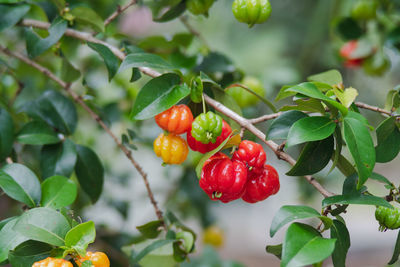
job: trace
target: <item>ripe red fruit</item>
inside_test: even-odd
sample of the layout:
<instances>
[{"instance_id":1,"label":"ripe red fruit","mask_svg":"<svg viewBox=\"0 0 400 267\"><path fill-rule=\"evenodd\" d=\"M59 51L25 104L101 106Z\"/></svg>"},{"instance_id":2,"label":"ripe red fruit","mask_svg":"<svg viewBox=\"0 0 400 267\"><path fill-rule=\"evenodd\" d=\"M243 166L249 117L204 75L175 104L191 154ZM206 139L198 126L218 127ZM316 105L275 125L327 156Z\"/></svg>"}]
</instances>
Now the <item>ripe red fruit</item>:
<instances>
[{"instance_id":1,"label":"ripe red fruit","mask_svg":"<svg viewBox=\"0 0 400 267\"><path fill-rule=\"evenodd\" d=\"M342 56L345 60L344 65L347 67L357 67L361 66L362 62L363 62L363 58L355 58L351 56L353 52L357 49L358 43L358 41L357 40L353 40L346 43L341 47L340 52L341 58Z\"/></svg>"},{"instance_id":2,"label":"ripe red fruit","mask_svg":"<svg viewBox=\"0 0 400 267\"><path fill-rule=\"evenodd\" d=\"M187 142L189 146L193 151L197 151L204 154L218 147L232 132L232 130L228 123L227 123L223 120L222 130L221 135L217 137L216 142L214 143L203 144L202 142L198 141L192 136L191 131L191 127L187 132Z\"/></svg>"},{"instance_id":3,"label":"ripe red fruit","mask_svg":"<svg viewBox=\"0 0 400 267\"><path fill-rule=\"evenodd\" d=\"M179 105L176 105L161 113L155 116L155 120L159 127L171 133L179 135L187 131L191 126L193 120L193 116L191 111L189 107L183 104Z\"/></svg>"},{"instance_id":4,"label":"ripe red fruit","mask_svg":"<svg viewBox=\"0 0 400 267\"><path fill-rule=\"evenodd\" d=\"M275 194L280 190L279 176L275 168L269 165L265 165L261 174L253 173L249 175L248 180L245 187L245 192L241 199L249 203L255 203L264 200L270 196Z\"/></svg>"},{"instance_id":5,"label":"ripe red fruit","mask_svg":"<svg viewBox=\"0 0 400 267\"><path fill-rule=\"evenodd\" d=\"M240 144L237 151L233 154L232 159L233 160L239 161L243 162L247 166L249 173L259 173L263 171L264 165L266 161L266 155L263 148L260 144L247 140L243 140Z\"/></svg>"},{"instance_id":6,"label":"ripe red fruit","mask_svg":"<svg viewBox=\"0 0 400 267\"><path fill-rule=\"evenodd\" d=\"M201 178L199 182L200 187L205 191L210 198L215 201L219 200L224 203L230 202L239 198L243 195L247 178L247 170L244 163L237 161L233 161L220 155L218 155L203 166L201 174Z\"/></svg>"}]
</instances>

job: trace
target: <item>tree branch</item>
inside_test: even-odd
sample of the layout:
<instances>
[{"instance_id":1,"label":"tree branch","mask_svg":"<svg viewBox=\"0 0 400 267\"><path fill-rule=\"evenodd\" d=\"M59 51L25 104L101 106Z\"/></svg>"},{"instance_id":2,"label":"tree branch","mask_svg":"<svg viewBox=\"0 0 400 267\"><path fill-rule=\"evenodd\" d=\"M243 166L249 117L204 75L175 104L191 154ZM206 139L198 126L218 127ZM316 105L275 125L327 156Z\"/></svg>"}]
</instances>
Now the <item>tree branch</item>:
<instances>
[{"instance_id":1,"label":"tree branch","mask_svg":"<svg viewBox=\"0 0 400 267\"><path fill-rule=\"evenodd\" d=\"M277 112L279 113L267 114L256 118L250 119L248 119L250 123L255 124L256 124L266 121L274 119L280 116L281 114L282 116L282 112Z\"/></svg>"},{"instance_id":2,"label":"tree branch","mask_svg":"<svg viewBox=\"0 0 400 267\"><path fill-rule=\"evenodd\" d=\"M131 151L124 146L121 142L112 132L108 127L102 120L83 100L81 96L72 91L69 84L59 78L53 73L48 69L31 60L25 56L16 52L12 52L6 48L0 46L0 52L12 57L16 58L38 70L61 86L74 100L78 104L87 111L92 118L101 126L114 141L117 145L124 153L142 177L149 197L152 204L156 213L157 217L160 221L163 221L163 216L161 211L158 206L148 180L147 175L139 164L135 160L132 155Z\"/></svg>"},{"instance_id":3,"label":"tree branch","mask_svg":"<svg viewBox=\"0 0 400 267\"><path fill-rule=\"evenodd\" d=\"M122 6L122 7L118 5L117 10L113 13L105 20L104 25L105 26L106 26L112 22L114 20L122 13L127 9L133 5L137 3L137 0L130 0L126 5Z\"/></svg>"},{"instance_id":4,"label":"tree branch","mask_svg":"<svg viewBox=\"0 0 400 267\"><path fill-rule=\"evenodd\" d=\"M396 117L398 116L394 116L391 112L388 111L375 106L373 106L360 102L355 102L355 105L360 108L366 109L380 113L385 114L389 116L393 116Z\"/></svg>"}]
</instances>

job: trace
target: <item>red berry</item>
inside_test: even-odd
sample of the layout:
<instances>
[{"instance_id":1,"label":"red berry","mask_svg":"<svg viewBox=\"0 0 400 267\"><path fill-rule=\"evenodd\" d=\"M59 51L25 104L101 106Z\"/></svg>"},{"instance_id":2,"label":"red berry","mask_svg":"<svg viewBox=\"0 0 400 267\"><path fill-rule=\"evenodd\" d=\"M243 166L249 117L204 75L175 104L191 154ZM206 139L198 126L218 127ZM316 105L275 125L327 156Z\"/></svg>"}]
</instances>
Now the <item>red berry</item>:
<instances>
[{"instance_id":1,"label":"red berry","mask_svg":"<svg viewBox=\"0 0 400 267\"><path fill-rule=\"evenodd\" d=\"M201 173L201 178L199 182L200 187L207 193L210 198L215 201L218 200L225 203L232 201L239 198L243 195L247 178L247 170L244 163L237 161L233 161L226 157L218 158L222 155L218 155L206 164L204 166Z\"/></svg>"},{"instance_id":2,"label":"red berry","mask_svg":"<svg viewBox=\"0 0 400 267\"><path fill-rule=\"evenodd\" d=\"M237 151L232 155L232 160L240 161L244 163L247 167L249 172L256 173L260 173L264 167L266 160L266 155L263 148L260 144L247 140L243 140L240 144Z\"/></svg>"},{"instance_id":3,"label":"red berry","mask_svg":"<svg viewBox=\"0 0 400 267\"><path fill-rule=\"evenodd\" d=\"M232 132L232 130L228 123L227 123L223 120L222 130L221 135L217 137L216 142L214 143L203 144L202 142L198 141L193 137L191 133L191 129L190 128L187 132L187 141L189 146L193 151L197 151L204 154L218 147Z\"/></svg>"},{"instance_id":4,"label":"red berry","mask_svg":"<svg viewBox=\"0 0 400 267\"><path fill-rule=\"evenodd\" d=\"M358 41L357 40L353 40L346 43L341 47L340 52L341 57L345 59L344 66L349 67L358 67L362 65L363 59L364 58L354 58L356 57L352 56L353 52L357 49L358 45Z\"/></svg>"},{"instance_id":5,"label":"red berry","mask_svg":"<svg viewBox=\"0 0 400 267\"><path fill-rule=\"evenodd\" d=\"M265 165L261 174L254 173L248 176L248 180L246 184L244 196L243 194L242 199L249 203L253 203L264 200L270 196L275 194L279 191L280 187L279 178L278 174L274 167L269 165Z\"/></svg>"}]
</instances>

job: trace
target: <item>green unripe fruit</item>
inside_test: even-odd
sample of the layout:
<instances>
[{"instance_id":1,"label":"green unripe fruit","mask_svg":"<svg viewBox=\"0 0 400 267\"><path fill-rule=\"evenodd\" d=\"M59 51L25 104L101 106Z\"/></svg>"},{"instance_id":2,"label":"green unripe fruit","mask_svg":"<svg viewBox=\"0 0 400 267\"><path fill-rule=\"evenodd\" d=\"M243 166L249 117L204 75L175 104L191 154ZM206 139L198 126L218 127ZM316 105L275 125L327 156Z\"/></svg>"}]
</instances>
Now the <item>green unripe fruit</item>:
<instances>
[{"instance_id":1,"label":"green unripe fruit","mask_svg":"<svg viewBox=\"0 0 400 267\"><path fill-rule=\"evenodd\" d=\"M222 117L210 111L206 113L203 113L196 117L192 124L191 135L198 141L204 144L215 143L218 136L220 136L222 132L222 126L223 122Z\"/></svg>"},{"instance_id":2,"label":"green unripe fruit","mask_svg":"<svg viewBox=\"0 0 400 267\"><path fill-rule=\"evenodd\" d=\"M259 24L264 22L270 17L271 11L271 5L269 0L234 0L232 7L232 11L237 20L241 22L249 24L249 27L251 27L255 24Z\"/></svg>"},{"instance_id":3,"label":"green unripe fruit","mask_svg":"<svg viewBox=\"0 0 400 267\"><path fill-rule=\"evenodd\" d=\"M239 87L232 87L227 90L227 93L233 97L240 107L244 108L247 107L252 106L258 103L260 99L256 96L247 91L243 88ZM261 96L265 96L265 92L262 84L258 79L254 77L248 76L243 79L241 83L252 90L256 93Z\"/></svg>"},{"instance_id":4,"label":"green unripe fruit","mask_svg":"<svg viewBox=\"0 0 400 267\"><path fill-rule=\"evenodd\" d=\"M381 206L380 206L376 209L375 216L376 220L380 223L379 230L381 231L385 231L388 229L396 229L400 228L400 213L398 209L396 208L391 209Z\"/></svg>"},{"instance_id":5,"label":"green unripe fruit","mask_svg":"<svg viewBox=\"0 0 400 267\"><path fill-rule=\"evenodd\" d=\"M365 20L372 19L376 17L377 3L375 0L360 0L355 3L355 4L352 9L352 16L354 19L361 20Z\"/></svg>"},{"instance_id":6,"label":"green unripe fruit","mask_svg":"<svg viewBox=\"0 0 400 267\"><path fill-rule=\"evenodd\" d=\"M202 15L208 16L208 11L214 2L214 0L189 0L186 2L186 6L189 11L193 14L195 15L199 15L204 14Z\"/></svg>"}]
</instances>

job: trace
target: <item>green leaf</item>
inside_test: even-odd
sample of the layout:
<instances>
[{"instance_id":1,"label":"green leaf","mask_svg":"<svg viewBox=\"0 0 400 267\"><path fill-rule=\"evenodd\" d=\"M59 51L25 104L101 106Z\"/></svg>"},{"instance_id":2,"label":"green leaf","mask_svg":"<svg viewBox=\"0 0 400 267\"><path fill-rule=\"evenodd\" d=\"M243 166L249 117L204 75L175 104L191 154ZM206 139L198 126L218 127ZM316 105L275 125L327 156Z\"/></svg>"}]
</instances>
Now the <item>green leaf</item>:
<instances>
[{"instance_id":1,"label":"green leaf","mask_svg":"<svg viewBox=\"0 0 400 267\"><path fill-rule=\"evenodd\" d=\"M387 185L391 187L394 187L393 183L391 182L385 177L377 173L373 172L370 177L370 179L372 179L378 181Z\"/></svg>"},{"instance_id":2,"label":"green leaf","mask_svg":"<svg viewBox=\"0 0 400 267\"><path fill-rule=\"evenodd\" d=\"M74 169L75 164L77 160L77 155L75 145L71 140L66 139L61 143L53 145L47 145L42 148L41 152L40 161L41 165L42 177L45 178L55 175L60 175L70 177Z\"/></svg>"},{"instance_id":3,"label":"green leaf","mask_svg":"<svg viewBox=\"0 0 400 267\"><path fill-rule=\"evenodd\" d=\"M303 111L307 111L315 113L316 112L323 114L326 114L325 109L320 100L312 98L310 99L301 99L295 100L295 101L297 105L287 105L280 108L280 111L296 110Z\"/></svg>"},{"instance_id":4,"label":"green leaf","mask_svg":"<svg viewBox=\"0 0 400 267\"><path fill-rule=\"evenodd\" d=\"M307 143L304 147L296 163L285 175L294 176L310 175L320 171L328 164L330 160L334 150L334 139L332 135L327 138L323 140L311 142Z\"/></svg>"},{"instance_id":5,"label":"green leaf","mask_svg":"<svg viewBox=\"0 0 400 267\"><path fill-rule=\"evenodd\" d=\"M13 249L20 244L28 239L24 236L13 230L13 228L17 222L18 218L15 218L11 220L1 229L0 234L0 262L2 262L7 259L7 258L9 251Z\"/></svg>"},{"instance_id":6,"label":"green leaf","mask_svg":"<svg viewBox=\"0 0 400 267\"><path fill-rule=\"evenodd\" d=\"M336 239L335 248L335 249L332 255L332 259L334 266L335 267L344 267L346 266L345 262L347 253L350 246L350 238L349 233L345 224L338 220L333 220L333 224L331 228L330 235L332 239Z\"/></svg>"},{"instance_id":7,"label":"green leaf","mask_svg":"<svg viewBox=\"0 0 400 267\"><path fill-rule=\"evenodd\" d=\"M380 197L368 195L356 194L346 194L344 195L338 195L326 198L322 201L322 203L323 207L324 207L335 204L348 205L352 204L367 205L386 206L384 207L392 208L392 206L384 199Z\"/></svg>"},{"instance_id":8,"label":"green leaf","mask_svg":"<svg viewBox=\"0 0 400 267\"><path fill-rule=\"evenodd\" d=\"M130 116L134 120L142 120L151 118L160 113L166 110L171 107L177 103L182 99L190 94L190 88L185 84L180 84L181 81L179 76L175 74L169 73L153 79L146 83L139 93L137 97Z\"/></svg>"},{"instance_id":9,"label":"green leaf","mask_svg":"<svg viewBox=\"0 0 400 267\"><path fill-rule=\"evenodd\" d=\"M340 89L333 88L333 92L334 92L336 96L343 105L347 108L349 108L354 101L358 95L358 91L355 89L351 87L350 88L346 88L344 91L338 90Z\"/></svg>"},{"instance_id":10,"label":"green leaf","mask_svg":"<svg viewBox=\"0 0 400 267\"><path fill-rule=\"evenodd\" d=\"M288 89L293 87L293 85L286 85L282 87L279 92L275 99L276 102L286 98L292 96L296 95L296 92L289 91Z\"/></svg>"},{"instance_id":11,"label":"green leaf","mask_svg":"<svg viewBox=\"0 0 400 267\"><path fill-rule=\"evenodd\" d=\"M39 98L34 101L27 103L22 109L26 112L32 117L41 119L59 131L65 134L72 134L76 128L77 120L77 113L74 104L70 100L60 93L55 91L50 90L44 92Z\"/></svg>"},{"instance_id":12,"label":"green leaf","mask_svg":"<svg viewBox=\"0 0 400 267\"><path fill-rule=\"evenodd\" d=\"M321 214L311 207L298 205L294 206L287 205L281 207L275 215L272 221L270 229L270 236L273 237L276 233L281 228L288 223L298 219L315 218L319 218L328 226L332 225L332 220L326 216L322 216Z\"/></svg>"},{"instance_id":13,"label":"green leaf","mask_svg":"<svg viewBox=\"0 0 400 267\"><path fill-rule=\"evenodd\" d=\"M163 240L159 240L155 241L146 247L138 253L134 253L134 251L133 251L131 256L130 261L132 264L137 263L148 254L155 250L168 244L171 243L175 242L175 239L167 239Z\"/></svg>"},{"instance_id":14,"label":"green leaf","mask_svg":"<svg viewBox=\"0 0 400 267\"><path fill-rule=\"evenodd\" d=\"M199 179L200 179L203 166L206 160L221 150L229 140L231 138L232 134L231 134L216 148L215 149L204 154L203 156L198 163L195 170L196 170L196 174Z\"/></svg>"},{"instance_id":15,"label":"green leaf","mask_svg":"<svg viewBox=\"0 0 400 267\"><path fill-rule=\"evenodd\" d=\"M34 58L38 56L46 51L51 47L57 43L64 34L66 30L68 25L67 21L59 17L59 18L55 19L51 25L49 29L49 34L46 38L42 38L36 34L33 30L27 28L25 32L27 48L28 55L30 58Z\"/></svg>"},{"instance_id":16,"label":"green leaf","mask_svg":"<svg viewBox=\"0 0 400 267\"><path fill-rule=\"evenodd\" d=\"M354 40L358 39L363 35L363 31L362 29L355 20L349 17L348 17L341 19L336 26L336 31L340 34L343 39L348 40Z\"/></svg>"},{"instance_id":17,"label":"green leaf","mask_svg":"<svg viewBox=\"0 0 400 267\"><path fill-rule=\"evenodd\" d=\"M295 92L313 98L319 99L326 103L331 105L339 110L340 110L343 115L346 115L348 111L346 107L334 100L324 95L313 83L307 82L306 83L302 83L292 87L286 89L286 91Z\"/></svg>"},{"instance_id":18,"label":"green leaf","mask_svg":"<svg viewBox=\"0 0 400 267\"><path fill-rule=\"evenodd\" d=\"M139 69L137 68L132 68L132 75L130 81L130 82L134 82L140 79L141 77L141 73Z\"/></svg>"},{"instance_id":19,"label":"green leaf","mask_svg":"<svg viewBox=\"0 0 400 267\"><path fill-rule=\"evenodd\" d=\"M388 264L389 265L395 264L394 263L398 260L400 253L400 231L398 231L398 233L394 249L392 257Z\"/></svg>"},{"instance_id":20,"label":"green leaf","mask_svg":"<svg viewBox=\"0 0 400 267\"><path fill-rule=\"evenodd\" d=\"M80 71L73 66L70 62L69 60L64 57L62 58L61 75L61 79L64 81L69 83L70 82L76 81L81 75Z\"/></svg>"},{"instance_id":21,"label":"green leaf","mask_svg":"<svg viewBox=\"0 0 400 267\"><path fill-rule=\"evenodd\" d=\"M29 10L30 9L30 5L26 4L10 5L6 5L0 4L0 14L2 14L0 17L0 32L7 28L14 26Z\"/></svg>"},{"instance_id":22,"label":"green leaf","mask_svg":"<svg viewBox=\"0 0 400 267\"><path fill-rule=\"evenodd\" d=\"M120 66L119 71L120 72L127 69L143 67L165 70L175 69L175 67L156 54L144 53L135 53L131 54L128 54Z\"/></svg>"},{"instance_id":23,"label":"green leaf","mask_svg":"<svg viewBox=\"0 0 400 267\"><path fill-rule=\"evenodd\" d=\"M17 163L6 165L0 170L0 186L5 193L10 197L16 200L24 203L30 207L34 207L40 202L41 194L41 190L39 181L35 174L31 170L25 166Z\"/></svg>"},{"instance_id":24,"label":"green leaf","mask_svg":"<svg viewBox=\"0 0 400 267\"><path fill-rule=\"evenodd\" d=\"M376 156L376 161L383 163L391 161L397 156L400 150L400 131L396 124L396 119L393 117L389 117L382 122L376 129L377 139L378 144L375 148Z\"/></svg>"},{"instance_id":25,"label":"green leaf","mask_svg":"<svg viewBox=\"0 0 400 267\"><path fill-rule=\"evenodd\" d=\"M356 173L356 171L352 164L342 155L340 153L336 166L340 171L341 172L347 177L355 173Z\"/></svg>"},{"instance_id":26,"label":"green leaf","mask_svg":"<svg viewBox=\"0 0 400 267\"><path fill-rule=\"evenodd\" d=\"M147 238L151 238L149 239L155 238L160 234L161 230L160 228L163 224L163 222L159 220L155 220L157 221L152 221L143 225L139 226L136 227L142 235L143 235Z\"/></svg>"},{"instance_id":27,"label":"green leaf","mask_svg":"<svg viewBox=\"0 0 400 267\"><path fill-rule=\"evenodd\" d=\"M89 244L94 242L96 235L95 225L94 222L90 221L78 225L73 228L66 234L65 239L65 245L68 247L76 249L79 251L86 251L87 248Z\"/></svg>"},{"instance_id":28,"label":"green leaf","mask_svg":"<svg viewBox=\"0 0 400 267\"><path fill-rule=\"evenodd\" d=\"M12 251L10 251L8 255L9 261L13 267L21 267L32 266L36 262L44 259L50 256L51 251L53 248L51 245L36 241L30 240L21 244Z\"/></svg>"},{"instance_id":29,"label":"green leaf","mask_svg":"<svg viewBox=\"0 0 400 267\"><path fill-rule=\"evenodd\" d=\"M56 246L64 246L64 238L66 234L70 229L70 225L64 216L60 213L52 209L46 208L36 208L28 211L21 215L14 227L14 230L28 238L34 240L50 244Z\"/></svg>"},{"instance_id":30,"label":"green leaf","mask_svg":"<svg viewBox=\"0 0 400 267\"><path fill-rule=\"evenodd\" d=\"M318 82L325 83L331 85L337 85L343 83L343 80L341 75L339 71L334 69L332 70L326 71L318 74L312 75L308 77L307 78L308 81L313 82Z\"/></svg>"},{"instance_id":31,"label":"green leaf","mask_svg":"<svg viewBox=\"0 0 400 267\"><path fill-rule=\"evenodd\" d=\"M75 183L67 178L63 176L53 176L48 178L43 182L41 186L42 190L41 206L46 207L57 209L63 207L65 207L73 203L77 195L77 187Z\"/></svg>"},{"instance_id":32,"label":"green leaf","mask_svg":"<svg viewBox=\"0 0 400 267\"><path fill-rule=\"evenodd\" d=\"M105 29L103 19L92 9L88 7L84 6L78 6L74 8L69 12L76 18L73 19L77 22L81 24L90 26L92 28L96 31L100 32L104 32Z\"/></svg>"},{"instance_id":33,"label":"green leaf","mask_svg":"<svg viewBox=\"0 0 400 267\"><path fill-rule=\"evenodd\" d=\"M288 134L291 127L295 122L303 118L308 117L308 115L304 113L299 111L294 110L292 111L288 111L283 113L278 117L272 121L271 125L268 130L267 135L267 139L271 140L282 139L287 139Z\"/></svg>"},{"instance_id":34,"label":"green leaf","mask_svg":"<svg viewBox=\"0 0 400 267\"><path fill-rule=\"evenodd\" d=\"M51 0L56 7L57 7L59 11L61 11L65 8L66 4L65 0Z\"/></svg>"},{"instance_id":35,"label":"green leaf","mask_svg":"<svg viewBox=\"0 0 400 267\"><path fill-rule=\"evenodd\" d=\"M287 143L287 147L302 143L311 141L315 141L325 139L331 135L334 131L336 126L335 122L328 118L324 117L316 116L318 117L309 117L303 118L295 122L290 129L288 134Z\"/></svg>"},{"instance_id":36,"label":"green leaf","mask_svg":"<svg viewBox=\"0 0 400 267\"><path fill-rule=\"evenodd\" d=\"M37 145L54 144L60 142L60 140L57 135L52 128L42 121L31 121L23 126L22 130L18 133L17 140L18 142L24 144Z\"/></svg>"},{"instance_id":37,"label":"green leaf","mask_svg":"<svg viewBox=\"0 0 400 267\"><path fill-rule=\"evenodd\" d=\"M341 155L343 143L343 140L340 126L338 124L335 129L334 135L335 141L335 147L334 154L332 157L332 165L329 171L329 173L336 167L339 161ZM345 175L348 176L350 175Z\"/></svg>"},{"instance_id":38,"label":"green leaf","mask_svg":"<svg viewBox=\"0 0 400 267\"><path fill-rule=\"evenodd\" d=\"M310 226L298 223L294 223L288 228L283 245L281 267L295 267L308 265L322 261L331 255L335 247L336 239L326 239L321 237L319 232Z\"/></svg>"},{"instance_id":39,"label":"green leaf","mask_svg":"<svg viewBox=\"0 0 400 267\"><path fill-rule=\"evenodd\" d=\"M88 46L97 52L103 59L107 68L108 72L109 82L114 77L118 70L120 62L119 60L109 48L101 44L88 42Z\"/></svg>"},{"instance_id":40,"label":"green leaf","mask_svg":"<svg viewBox=\"0 0 400 267\"><path fill-rule=\"evenodd\" d=\"M7 156L9 156L12 150L14 138L14 127L12 119L10 115L5 109L1 108L0 109L0 161L4 160Z\"/></svg>"},{"instance_id":41,"label":"green leaf","mask_svg":"<svg viewBox=\"0 0 400 267\"><path fill-rule=\"evenodd\" d=\"M194 246L195 238L191 232L187 231L181 231L176 234L176 239L180 239L183 240L183 244L184 252L186 253L190 253L192 250Z\"/></svg>"},{"instance_id":42,"label":"green leaf","mask_svg":"<svg viewBox=\"0 0 400 267\"><path fill-rule=\"evenodd\" d=\"M281 259L282 255L282 244L278 244L280 245L270 245L266 246L266 252L274 255L279 259Z\"/></svg>"},{"instance_id":43,"label":"green leaf","mask_svg":"<svg viewBox=\"0 0 400 267\"><path fill-rule=\"evenodd\" d=\"M89 196L92 202L95 203L100 196L103 188L104 178L104 169L102 164L96 153L89 148L81 145L76 145L76 149L78 157L75 167L75 172L79 182L82 188Z\"/></svg>"},{"instance_id":44,"label":"green leaf","mask_svg":"<svg viewBox=\"0 0 400 267\"><path fill-rule=\"evenodd\" d=\"M385 105L384 109L388 111L392 111L393 107L395 109L399 107L400 105L400 95L398 90L390 90L387 95L386 98Z\"/></svg>"},{"instance_id":45,"label":"green leaf","mask_svg":"<svg viewBox=\"0 0 400 267\"><path fill-rule=\"evenodd\" d=\"M180 16L186 9L186 1L181 1L180 3L172 7L166 12L159 17L153 17L153 21L160 22L166 22L174 19Z\"/></svg>"},{"instance_id":46,"label":"green leaf","mask_svg":"<svg viewBox=\"0 0 400 267\"><path fill-rule=\"evenodd\" d=\"M351 118L345 117L343 122L344 130L344 138L351 154L355 162L357 170L359 177L357 188L359 189L366 181L371 174L375 164L375 151L372 139L370 134L367 128L359 121L355 119Z\"/></svg>"}]
</instances>

